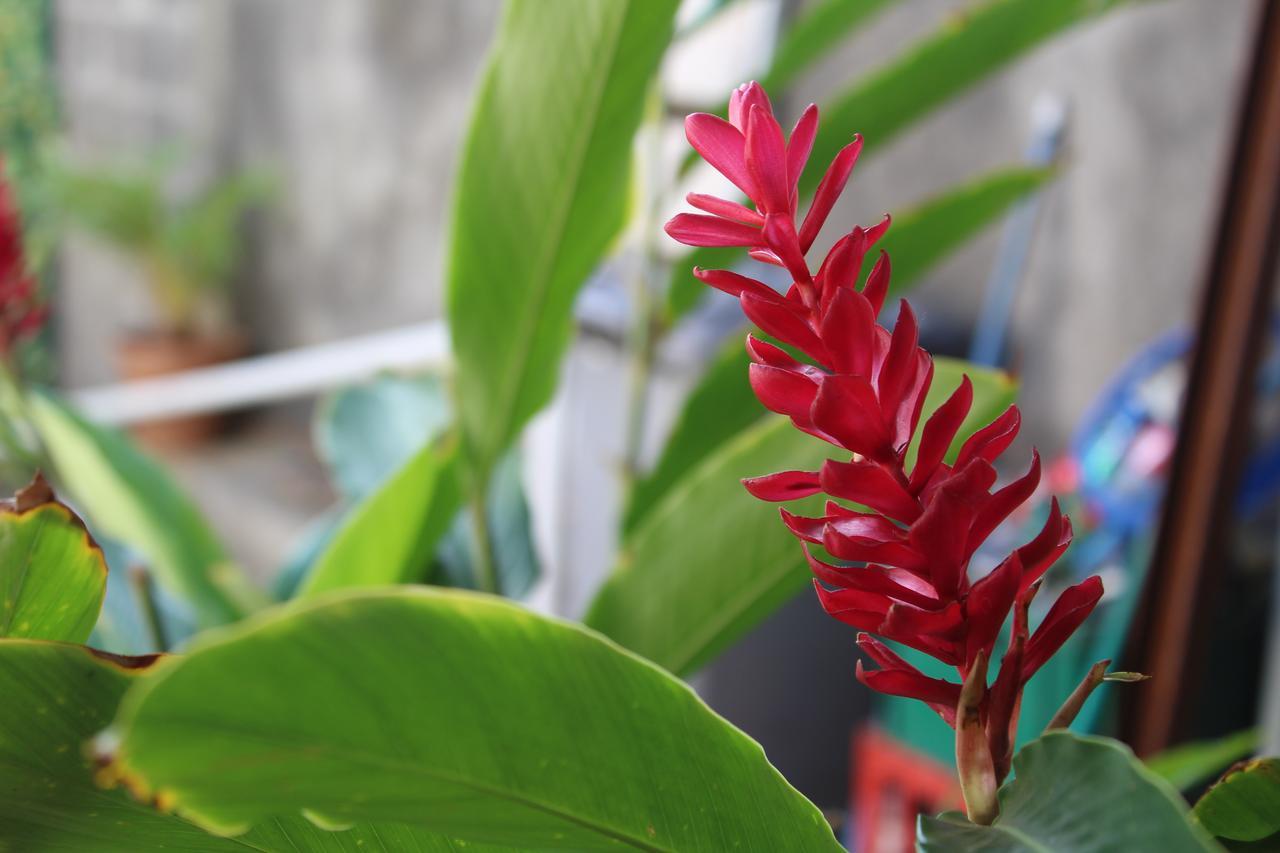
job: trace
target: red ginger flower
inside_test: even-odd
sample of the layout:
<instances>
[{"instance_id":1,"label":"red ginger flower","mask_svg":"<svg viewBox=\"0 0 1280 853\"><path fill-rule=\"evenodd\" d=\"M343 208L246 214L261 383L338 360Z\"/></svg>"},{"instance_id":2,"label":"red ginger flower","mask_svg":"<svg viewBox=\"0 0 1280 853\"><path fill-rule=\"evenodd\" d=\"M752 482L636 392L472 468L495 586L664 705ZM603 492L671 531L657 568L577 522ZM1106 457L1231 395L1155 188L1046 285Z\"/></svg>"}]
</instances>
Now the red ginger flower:
<instances>
[{"instance_id":1,"label":"red ginger flower","mask_svg":"<svg viewBox=\"0 0 1280 853\"><path fill-rule=\"evenodd\" d=\"M766 333L809 357L809 364L753 334L747 337L751 386L764 407L789 417L797 427L851 454L827 461L819 471L786 471L743 481L753 495L765 501L786 501L821 493L859 506L855 509L830 499L822 517L799 517L782 509L783 522L803 544L821 604L828 614L860 630L857 643L880 669L857 668L857 679L879 692L923 700L955 729L963 682L976 672L966 707L977 706L988 764L999 780L1008 772L1022 687L1087 617L1103 593L1096 575L1064 591L1032 634L1026 612L1043 575L1071 542L1071 524L1054 500L1042 531L978 581L969 580L969 560L998 525L1029 498L1039 483L1042 465L1034 452L1028 473L997 490L994 462L1014 441L1021 421L1015 406L965 440L953 465L944 460L974 400L968 377L923 424L915 461L908 469L907 449L918 430L934 368L931 356L918 346L917 320L904 300L892 333L877 322L889 289L890 263L883 250L860 291L857 286L865 255L888 227L889 218L869 229L855 227L835 244L813 275L804 257L846 183L862 142L856 137L832 162L800 227L796 228L797 184L817 130L817 108L808 106L787 141L762 88L753 82L733 92L728 121L698 113L685 120L688 142L712 165L747 195L755 207L695 193L687 201L710 215L678 214L665 227L671 237L695 246L744 246L756 260L785 267L794 280L785 296L753 278L724 270L693 270L699 279L738 298L747 317ZM959 683L928 677L871 634L917 649L957 669ZM988 687L985 674L999 631L1012 611L1013 630L996 679ZM841 563L828 562L812 553L809 544L820 545Z\"/></svg>"},{"instance_id":2,"label":"red ginger flower","mask_svg":"<svg viewBox=\"0 0 1280 853\"><path fill-rule=\"evenodd\" d=\"M23 248L20 216L7 183L0 177L0 361L10 360L15 344L39 331L46 317L46 308L39 302L36 279L28 270ZM0 161L0 175L3 175L3 163Z\"/></svg>"}]
</instances>

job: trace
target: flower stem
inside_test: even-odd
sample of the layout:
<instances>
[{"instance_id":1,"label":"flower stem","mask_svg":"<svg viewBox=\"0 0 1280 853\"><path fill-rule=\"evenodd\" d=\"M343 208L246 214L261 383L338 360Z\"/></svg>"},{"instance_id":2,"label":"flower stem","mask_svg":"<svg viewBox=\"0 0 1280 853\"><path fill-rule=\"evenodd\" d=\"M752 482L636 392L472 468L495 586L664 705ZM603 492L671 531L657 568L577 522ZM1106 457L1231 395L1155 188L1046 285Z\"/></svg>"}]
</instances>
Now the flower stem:
<instances>
[{"instance_id":1,"label":"flower stem","mask_svg":"<svg viewBox=\"0 0 1280 853\"><path fill-rule=\"evenodd\" d=\"M139 565L131 567L128 575L131 586L156 650L162 652L169 650L169 644L155 597L151 576L145 567Z\"/></svg>"},{"instance_id":2,"label":"flower stem","mask_svg":"<svg viewBox=\"0 0 1280 853\"><path fill-rule=\"evenodd\" d=\"M499 594L498 585L487 512L487 487L478 487L474 492L469 505L474 549L474 557L475 579L480 590L492 594Z\"/></svg>"},{"instance_id":3,"label":"flower stem","mask_svg":"<svg viewBox=\"0 0 1280 853\"><path fill-rule=\"evenodd\" d=\"M656 80L648 95L639 151L635 189L637 197L636 256L631 299L632 322L628 337L630 360L626 431L623 462L624 493L628 492L639 474L656 346L661 323L659 306L654 298L653 285L657 264L653 237L656 227L656 205L661 194L658 184L661 165L661 129L664 105Z\"/></svg>"}]
</instances>

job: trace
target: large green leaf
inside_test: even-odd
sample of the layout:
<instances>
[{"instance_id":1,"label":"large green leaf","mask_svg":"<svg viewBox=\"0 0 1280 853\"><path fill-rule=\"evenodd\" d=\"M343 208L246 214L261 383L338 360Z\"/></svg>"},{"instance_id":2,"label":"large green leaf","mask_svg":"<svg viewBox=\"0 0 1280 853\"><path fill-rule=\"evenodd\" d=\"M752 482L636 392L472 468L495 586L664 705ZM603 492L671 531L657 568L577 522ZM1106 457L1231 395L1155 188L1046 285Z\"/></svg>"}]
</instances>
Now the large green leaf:
<instances>
[{"instance_id":1,"label":"large green leaf","mask_svg":"<svg viewBox=\"0 0 1280 853\"><path fill-rule=\"evenodd\" d=\"M917 840L920 853L1068 853L1131 853L1135 851L1160 851L1164 853L1201 853L1219 848L1188 819L1186 806L1174 790L1144 767L1123 744L1104 738L1081 736L1064 731L1048 733L1025 747L1013 758L1015 778L1000 790L1000 815L992 826L974 826L957 814L921 818Z\"/></svg>"},{"instance_id":2,"label":"large green leaf","mask_svg":"<svg viewBox=\"0 0 1280 853\"><path fill-rule=\"evenodd\" d=\"M1193 812L1196 819L1203 827L1216 836L1238 841L1256 841L1280 833L1280 758L1263 758L1244 763L1232 769L1204 794L1196 804Z\"/></svg>"},{"instance_id":3,"label":"large green leaf","mask_svg":"<svg viewBox=\"0 0 1280 853\"><path fill-rule=\"evenodd\" d=\"M1052 174L1046 169L1016 168L993 172L938 195L897 218L882 241L882 246L893 260L892 293L899 293L915 284L929 270ZM747 357L741 343L734 340L715 360L688 398L655 468L635 484L624 520L624 529L630 531L681 476L712 450L760 417L760 408L747 383ZM681 285L695 291L706 287L688 274ZM867 259L868 267L879 254L874 254ZM742 250L732 249L740 258Z\"/></svg>"},{"instance_id":4,"label":"large green leaf","mask_svg":"<svg viewBox=\"0 0 1280 853\"><path fill-rule=\"evenodd\" d=\"M145 456L121 433L92 425L51 394L33 393L28 400L40 436L55 464L62 484L96 529L131 546L142 555L156 580L188 604L201 625L216 625L240 618L247 608L243 579L197 509L156 462Z\"/></svg>"},{"instance_id":5,"label":"large green leaf","mask_svg":"<svg viewBox=\"0 0 1280 853\"><path fill-rule=\"evenodd\" d=\"M0 850L27 853L150 853L154 851L183 851L187 853L242 853L296 853L300 851L358 853L444 853L464 849L446 839L420 829L391 824L360 824L345 833L323 831L298 815L269 819L236 839L213 836L189 822L135 800L122 789L105 790L94 782L94 768L86 753L87 741L110 722L127 687L149 669L150 659L114 658L78 646L34 641L0 640L0 744Z\"/></svg>"},{"instance_id":6,"label":"large green leaf","mask_svg":"<svg viewBox=\"0 0 1280 853\"><path fill-rule=\"evenodd\" d=\"M449 436L441 442L426 445L343 520L342 526L320 555L297 595L305 598L335 589L415 582L425 580L437 545L460 509L461 497L457 467L457 441Z\"/></svg>"},{"instance_id":7,"label":"large green leaf","mask_svg":"<svg viewBox=\"0 0 1280 853\"><path fill-rule=\"evenodd\" d=\"M933 33L823 105L821 125L799 190L806 199L818 183L827 164L856 132L864 135L863 158L890 142L896 135L1033 48L1071 26L1131 0L990 0L949 19ZM713 267L724 266L729 255L722 249L697 250L676 264L669 291L668 308L672 317L681 315L696 303L699 293L687 280L691 266Z\"/></svg>"},{"instance_id":8,"label":"large green leaf","mask_svg":"<svg viewBox=\"0 0 1280 853\"><path fill-rule=\"evenodd\" d=\"M119 737L114 767L137 787L158 792L181 813L204 825L234 832L272 815L304 809L330 824L366 819L406 821L467 839L531 849L586 849L810 851L841 849L819 812L770 766L759 746L708 709L688 687L651 664L574 625L541 617L497 598L456 591L406 589L357 593L293 607L227 629L169 665L126 696L115 729Z\"/></svg>"},{"instance_id":9,"label":"large green leaf","mask_svg":"<svg viewBox=\"0 0 1280 853\"><path fill-rule=\"evenodd\" d=\"M722 445L670 489L639 524L625 546L613 573L601 588L587 614L585 623L679 675L692 672L806 586L810 576L799 548L768 506L750 496L740 484L740 478L789 469L813 469L834 453L832 447L795 429L788 420L769 416ZM1014 388L1003 374L976 368L954 360L937 359L933 386L925 406L925 413L933 411L958 384L966 371L974 382L975 404L961 432L962 437L985 423L1011 400ZM814 507L817 497L797 504Z\"/></svg>"},{"instance_id":10,"label":"large green leaf","mask_svg":"<svg viewBox=\"0 0 1280 853\"><path fill-rule=\"evenodd\" d=\"M105 593L107 568L102 551L91 538L83 523L69 508L55 500L46 483L39 476L32 484L19 492L12 502L0 502L0 636L83 642L93 630Z\"/></svg>"},{"instance_id":11,"label":"large green leaf","mask_svg":"<svg viewBox=\"0 0 1280 853\"><path fill-rule=\"evenodd\" d=\"M457 367L457 393L466 449L481 481L529 417L550 399L572 327L571 311L575 296L625 220L631 143L642 113L645 92L671 35L676 0L509 0L477 100L458 177L448 277L448 313Z\"/></svg>"}]
</instances>

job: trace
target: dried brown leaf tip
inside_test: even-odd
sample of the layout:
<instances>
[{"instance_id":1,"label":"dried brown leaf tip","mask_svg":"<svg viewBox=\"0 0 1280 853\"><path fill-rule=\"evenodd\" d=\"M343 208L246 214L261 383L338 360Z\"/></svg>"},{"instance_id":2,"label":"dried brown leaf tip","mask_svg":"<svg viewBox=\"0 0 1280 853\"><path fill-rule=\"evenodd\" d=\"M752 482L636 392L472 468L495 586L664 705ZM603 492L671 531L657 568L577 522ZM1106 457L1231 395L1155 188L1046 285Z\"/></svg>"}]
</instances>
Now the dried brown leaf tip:
<instances>
[{"instance_id":1,"label":"dried brown leaf tip","mask_svg":"<svg viewBox=\"0 0 1280 853\"><path fill-rule=\"evenodd\" d=\"M12 498L0 499L0 513L8 513L14 515L22 515L49 506L55 507L71 522L83 531L88 546L101 555L102 549L93 537L83 519L70 507L58 499L51 485L41 471L37 470L31 482L17 491ZM105 556L102 568L106 569Z\"/></svg>"},{"instance_id":2,"label":"dried brown leaf tip","mask_svg":"<svg viewBox=\"0 0 1280 853\"><path fill-rule=\"evenodd\" d=\"M41 471L37 471L29 484L17 491L13 498L0 500L0 511L5 511L13 513L24 513L44 505L58 502L51 487Z\"/></svg>"}]
</instances>

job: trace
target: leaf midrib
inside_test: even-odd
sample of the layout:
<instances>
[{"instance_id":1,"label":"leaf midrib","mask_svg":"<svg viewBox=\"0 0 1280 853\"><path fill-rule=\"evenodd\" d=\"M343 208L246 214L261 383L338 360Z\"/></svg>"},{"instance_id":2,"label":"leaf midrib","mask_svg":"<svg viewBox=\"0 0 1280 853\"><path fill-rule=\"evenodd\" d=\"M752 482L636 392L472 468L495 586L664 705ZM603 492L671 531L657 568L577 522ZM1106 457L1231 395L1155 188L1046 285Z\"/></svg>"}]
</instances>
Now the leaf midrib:
<instances>
[{"instance_id":1,"label":"leaf midrib","mask_svg":"<svg viewBox=\"0 0 1280 853\"><path fill-rule=\"evenodd\" d=\"M617 61L621 39L632 3L628 0L627 11L620 13L608 49L608 72L596 75L595 88L591 96L590 121L582 124L586 130L575 145L571 179L567 185L572 191L564 193L554 215L554 224L550 232L556 237L549 241L536 266L537 273L531 277L533 296L529 310L518 313L518 346L511 349L516 370L502 373L498 403L503 413L495 422L500 429L498 440L484 449L483 473L487 474L500 448L495 445L505 442L514 421L518 395L515 390L522 388L531 367L528 357L541 315L550 290L551 271L564 246L568 219L576 201L585 168L585 153L597 132L603 98Z\"/></svg>"},{"instance_id":2,"label":"leaf midrib","mask_svg":"<svg viewBox=\"0 0 1280 853\"><path fill-rule=\"evenodd\" d=\"M284 746L280 753L305 752L310 758L318 754L419 776L434 781L456 785L481 794L498 797L546 814L649 853L677 853L669 848L656 846L633 836L624 830L604 825L593 819L575 814L561 807L539 801L522 794L414 763L402 762L381 754L351 747L342 747L326 742L305 741L277 734L230 726L220 719L192 717L182 718L166 715L163 726L201 728L258 741L277 747ZM183 776L178 775L175 782L160 787L174 789L182 785ZM204 778L207 774L200 772L194 778Z\"/></svg>"}]
</instances>

